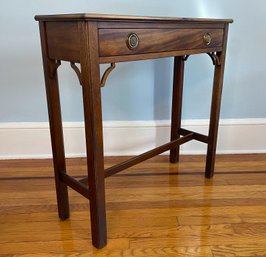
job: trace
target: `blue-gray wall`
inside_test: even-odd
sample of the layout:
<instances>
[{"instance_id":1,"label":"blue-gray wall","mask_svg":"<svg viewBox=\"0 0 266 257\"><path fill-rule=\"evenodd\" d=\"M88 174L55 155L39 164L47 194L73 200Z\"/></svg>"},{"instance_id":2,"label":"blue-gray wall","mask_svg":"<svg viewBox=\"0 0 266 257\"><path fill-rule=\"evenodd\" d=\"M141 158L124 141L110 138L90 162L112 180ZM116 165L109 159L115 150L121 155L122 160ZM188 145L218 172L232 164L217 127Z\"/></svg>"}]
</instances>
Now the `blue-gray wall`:
<instances>
[{"instance_id":1,"label":"blue-gray wall","mask_svg":"<svg viewBox=\"0 0 266 257\"><path fill-rule=\"evenodd\" d=\"M266 4L265 0L170 0L136 0L132 1L120 0L99 0L95 1L83 0L11 0L0 2L0 122L32 122L47 121L47 116L39 39L38 25L33 18L35 14L88 12L141 15L226 18L233 18L235 22L231 25L228 46L228 55L226 69L222 107L222 118L266 118L266 84L266 56L265 51L266 33L265 29L266 21ZM103 91L103 111L105 120L165 120L170 118L170 106L173 59L159 59L146 61L118 64L116 70L111 74ZM205 55L192 56L187 63L185 82L183 119L204 119L209 117L210 91L212 82L213 68L209 57ZM82 121L81 89L74 73L66 62L59 70L63 112L63 120L68 121Z\"/></svg>"}]
</instances>

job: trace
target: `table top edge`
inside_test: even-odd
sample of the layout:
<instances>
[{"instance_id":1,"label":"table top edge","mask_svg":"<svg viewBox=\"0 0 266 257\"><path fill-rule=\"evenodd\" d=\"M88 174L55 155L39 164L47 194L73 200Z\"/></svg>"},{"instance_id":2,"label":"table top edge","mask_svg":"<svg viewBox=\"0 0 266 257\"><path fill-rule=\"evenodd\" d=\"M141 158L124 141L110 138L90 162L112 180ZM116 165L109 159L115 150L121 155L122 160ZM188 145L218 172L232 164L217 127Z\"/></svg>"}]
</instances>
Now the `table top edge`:
<instances>
[{"instance_id":1,"label":"table top edge","mask_svg":"<svg viewBox=\"0 0 266 257\"><path fill-rule=\"evenodd\" d=\"M35 20L40 21L66 21L81 20L104 21L118 21L141 22L190 22L215 23L219 22L220 23L232 23L233 21L232 19L228 19L206 18L201 18L169 17L165 17L147 16L143 16L121 15L101 14L91 13L78 13L74 14L61 14L37 15L35 16Z\"/></svg>"}]
</instances>

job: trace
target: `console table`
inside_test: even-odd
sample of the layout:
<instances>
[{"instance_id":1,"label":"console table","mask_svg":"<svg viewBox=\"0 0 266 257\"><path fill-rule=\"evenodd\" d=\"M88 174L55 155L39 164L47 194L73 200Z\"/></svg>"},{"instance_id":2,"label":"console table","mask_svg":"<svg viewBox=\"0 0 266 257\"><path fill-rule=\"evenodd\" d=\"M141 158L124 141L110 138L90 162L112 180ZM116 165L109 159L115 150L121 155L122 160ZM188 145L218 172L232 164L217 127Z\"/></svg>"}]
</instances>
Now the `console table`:
<instances>
[{"instance_id":1,"label":"console table","mask_svg":"<svg viewBox=\"0 0 266 257\"><path fill-rule=\"evenodd\" d=\"M88 14L65 14L63 15L39 15L34 17L39 23L48 108L52 146L58 209L59 217L63 220L69 218L68 186L74 189L90 201L91 228L93 245L98 248L104 247L107 241L105 197L105 179L121 171L170 149L170 163L176 163L179 158L179 146L191 140L196 140L208 144L205 175L209 179L214 175L215 156L225 61L228 30L229 23L233 20L225 19L201 19L123 16ZM102 116L101 101L101 89L105 84L107 77L115 67L115 63L120 62L159 58L163 57L174 57L174 68L171 129L170 142L112 167L104 169ZM87 161L87 167L88 173L85 179L77 180L66 173L64 146L57 71L62 61L68 61L76 74L82 87L86 141ZM181 128L182 93L184 68L184 64L190 55L204 53L209 55L215 67L209 131L207 136ZM99 66L104 63L110 63L110 67L105 72L101 79Z\"/></svg>"}]
</instances>

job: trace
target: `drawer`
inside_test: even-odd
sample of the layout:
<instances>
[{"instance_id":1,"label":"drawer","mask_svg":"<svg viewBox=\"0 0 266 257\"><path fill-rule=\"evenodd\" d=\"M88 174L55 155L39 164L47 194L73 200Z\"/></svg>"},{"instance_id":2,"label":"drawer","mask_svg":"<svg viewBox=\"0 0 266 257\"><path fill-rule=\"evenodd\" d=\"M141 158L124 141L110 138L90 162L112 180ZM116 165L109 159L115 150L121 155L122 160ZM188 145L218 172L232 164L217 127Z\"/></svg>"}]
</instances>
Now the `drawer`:
<instances>
[{"instance_id":1,"label":"drawer","mask_svg":"<svg viewBox=\"0 0 266 257\"><path fill-rule=\"evenodd\" d=\"M177 29L172 29L99 29L99 50L101 58L102 57L128 55L152 53L174 51L190 49L213 49L222 47L223 35L223 29L203 29L193 28Z\"/></svg>"}]
</instances>

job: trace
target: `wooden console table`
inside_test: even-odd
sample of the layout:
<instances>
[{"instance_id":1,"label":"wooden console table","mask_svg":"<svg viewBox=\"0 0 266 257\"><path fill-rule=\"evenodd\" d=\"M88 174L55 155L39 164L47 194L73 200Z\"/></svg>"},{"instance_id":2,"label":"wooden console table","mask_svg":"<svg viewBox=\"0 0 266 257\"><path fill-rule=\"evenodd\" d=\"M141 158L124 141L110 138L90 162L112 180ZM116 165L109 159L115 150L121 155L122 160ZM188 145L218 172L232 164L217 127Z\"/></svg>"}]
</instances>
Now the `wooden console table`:
<instances>
[{"instance_id":1,"label":"wooden console table","mask_svg":"<svg viewBox=\"0 0 266 257\"><path fill-rule=\"evenodd\" d=\"M89 199L90 207L92 238L93 245L98 248L105 247L107 240L105 198L105 185L104 180L108 177L170 149L170 163L177 163L179 156L179 146L191 140L196 140L208 144L205 175L208 179L214 175L215 156L225 61L228 30L228 26L233 20L215 19L198 19L176 18L144 17L104 15L90 14L70 14L68 15L43 15L34 17L39 22L49 117L53 156L59 218L63 220L69 218L69 207L67 185ZM105 85L105 81L117 62L151 59L163 57L174 57L174 71L172 104L171 137L170 142L108 169L104 169L102 117L101 100L101 87ZM66 174L64 146L57 71L62 61L70 62L71 66L76 73L82 87L84 112L88 177L79 181ZM209 132L208 136L204 135L181 128L182 91L183 83L184 63L191 54L207 53L215 66ZM111 63L110 67L106 71L101 80L99 66L103 63ZM80 63L80 69L76 64Z\"/></svg>"}]
</instances>

